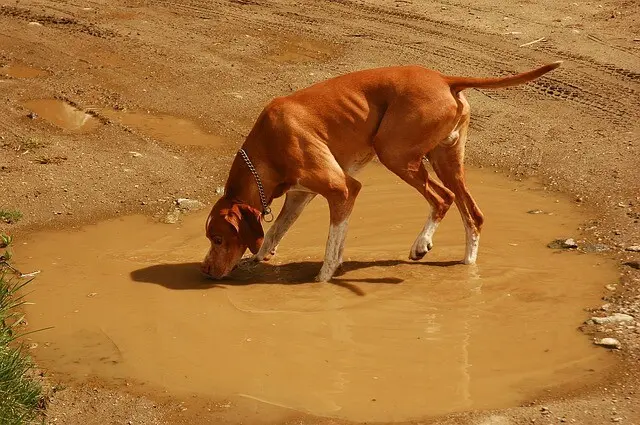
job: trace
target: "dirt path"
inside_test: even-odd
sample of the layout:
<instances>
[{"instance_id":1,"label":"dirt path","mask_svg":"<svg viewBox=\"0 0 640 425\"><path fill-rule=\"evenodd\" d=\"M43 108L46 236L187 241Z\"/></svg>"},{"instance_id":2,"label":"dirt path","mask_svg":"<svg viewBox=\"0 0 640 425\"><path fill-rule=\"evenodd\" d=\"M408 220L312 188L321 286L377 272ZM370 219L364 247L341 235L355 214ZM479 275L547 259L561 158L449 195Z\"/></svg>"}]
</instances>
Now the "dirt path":
<instances>
[{"instance_id":1,"label":"dirt path","mask_svg":"<svg viewBox=\"0 0 640 425\"><path fill-rule=\"evenodd\" d=\"M529 86L494 92L469 91L473 126L468 147L468 163L493 168L513 178L538 175L547 191L564 191L589 218L575 233L619 261L638 261L638 255L623 249L640 243L640 187L638 183L640 76L639 10L633 1L593 3L454 1L318 1L310 2L246 0L212 1L36 1L26 4L0 0L0 75L0 95L0 209L19 209L25 217L15 225L0 223L0 230L23 234L41 227L67 228L124 214L164 215L175 198L188 197L211 203L224 179L229 162L263 105L270 99L328 77L361 68L415 62L452 74L493 75L523 70L551 60L565 60L562 68ZM526 409L499 413L517 423L536 417L539 423L552 423L564 408L580 423L602 423L619 417L632 424L637 413L622 407L636 401L634 375L579 398L560 403L552 415ZM638 314L638 270L624 265L615 290L604 295L610 311ZM622 338L624 358L633 361L639 339L632 329L618 329L620 334L590 326L589 332ZM169 399L161 405L169 423L196 418L207 406L206 400L195 404L200 407L182 411ZM67 392L58 399L78 406L78 414L64 423L80 423L88 412L79 389L76 402ZM29 102L54 98L64 102L54 117ZM110 393L100 385L97 390L104 415L115 414L103 401ZM124 394L129 407L143 403ZM543 37L544 41L518 47Z\"/></svg>"}]
</instances>

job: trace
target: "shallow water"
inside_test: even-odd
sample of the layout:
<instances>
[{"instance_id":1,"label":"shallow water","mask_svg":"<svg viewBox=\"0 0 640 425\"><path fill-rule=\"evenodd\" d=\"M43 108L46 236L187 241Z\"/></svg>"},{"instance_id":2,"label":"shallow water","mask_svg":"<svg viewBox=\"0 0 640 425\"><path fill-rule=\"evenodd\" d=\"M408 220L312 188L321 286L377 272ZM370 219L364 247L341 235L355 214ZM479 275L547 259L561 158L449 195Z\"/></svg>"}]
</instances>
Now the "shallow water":
<instances>
[{"instance_id":1,"label":"shallow water","mask_svg":"<svg viewBox=\"0 0 640 425\"><path fill-rule=\"evenodd\" d=\"M244 397L308 413L360 421L393 421L463 410L514 406L553 387L588 385L611 366L606 350L595 348L576 328L586 317L583 307L597 304L602 286L616 279L615 267L599 257L547 249L546 242L561 237L570 237L583 218L574 207L524 183L515 183L487 171L471 171L468 183L486 217L477 266L457 264L464 254L464 232L457 210L452 209L435 235L434 249L420 263L407 260L409 249L428 214L427 203L412 189L377 164L366 168L359 177L364 186L352 217L345 253L345 273L332 283L309 283L320 267L328 228L328 214L325 200L314 200L280 245L278 255L268 263L240 267L230 280L214 282L203 279L196 268L209 247L203 231L208 210L189 215L178 225L159 224L141 216L125 217L72 230L32 234L16 252L22 270L44 269L34 284L27 313L32 329L55 325L54 329L32 335L39 344L33 353L41 365L78 378L88 375L107 378L124 377L164 387L171 393L197 393L214 397ZM536 208L553 214L526 214Z\"/></svg>"},{"instance_id":2,"label":"shallow water","mask_svg":"<svg viewBox=\"0 0 640 425\"><path fill-rule=\"evenodd\" d=\"M56 99L39 99L24 102L24 106L51 124L64 130L75 132L83 132L90 131L98 127L100 123L96 118L78 109L64 101Z\"/></svg>"}]
</instances>

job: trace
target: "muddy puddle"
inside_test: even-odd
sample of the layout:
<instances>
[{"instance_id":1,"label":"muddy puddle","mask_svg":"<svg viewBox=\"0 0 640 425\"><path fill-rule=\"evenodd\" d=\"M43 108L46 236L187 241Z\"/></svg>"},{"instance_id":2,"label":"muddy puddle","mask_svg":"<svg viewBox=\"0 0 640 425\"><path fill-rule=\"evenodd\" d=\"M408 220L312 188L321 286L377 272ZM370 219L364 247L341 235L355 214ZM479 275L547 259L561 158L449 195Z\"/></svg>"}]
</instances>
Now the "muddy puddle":
<instances>
[{"instance_id":1,"label":"muddy puddle","mask_svg":"<svg viewBox=\"0 0 640 425\"><path fill-rule=\"evenodd\" d=\"M523 183L514 183L489 172L470 172L469 184L487 218L477 267L458 264L464 253L464 233L458 213L453 208L435 235L435 248L421 263L407 260L409 249L427 215L427 203L413 190L378 165L371 165L359 176L364 185L353 215L345 253L345 273L330 284L308 283L319 269L329 224L326 203L321 199L314 200L280 245L279 253L271 262L238 269L233 279L214 284L201 277L196 267L209 246L203 231L207 211L196 212L177 225L158 224L139 216L121 218L73 230L32 234L14 251L22 270L44 270L33 284L28 315L31 328L56 327L31 336L38 345L32 352L42 366L75 377L127 378L159 386L174 394L194 394L234 400L246 399L316 415L360 421L397 421L463 410L515 406L550 390L560 392L592 384L612 366L608 351L596 347L575 328L588 317L582 308L598 304L601 288L617 278L614 266L597 256L551 250L545 246L552 239L572 236L582 219L575 208ZM536 208L553 214L526 214Z\"/></svg>"},{"instance_id":2,"label":"muddy puddle","mask_svg":"<svg viewBox=\"0 0 640 425\"><path fill-rule=\"evenodd\" d=\"M154 114L137 111L122 111L104 110L100 113L126 126L131 127L151 137L167 143L171 143L192 146L218 146L224 143L223 139L210 133L194 122L186 119L165 114Z\"/></svg>"},{"instance_id":3,"label":"muddy puddle","mask_svg":"<svg viewBox=\"0 0 640 425\"><path fill-rule=\"evenodd\" d=\"M47 71L33 67L17 64L14 64L3 67L0 67L0 75L8 76L13 78L26 79L35 78L44 76L49 75Z\"/></svg>"},{"instance_id":4,"label":"muddy puddle","mask_svg":"<svg viewBox=\"0 0 640 425\"><path fill-rule=\"evenodd\" d=\"M336 54L337 49L333 46L327 43L308 39L298 39L287 37L278 37L278 41L274 42L267 56L272 61L280 63L299 63L322 60Z\"/></svg>"},{"instance_id":5,"label":"muddy puddle","mask_svg":"<svg viewBox=\"0 0 640 425\"><path fill-rule=\"evenodd\" d=\"M36 118L41 118L53 125L61 129L72 132L86 132L91 131L100 126L101 122L94 117L75 107L64 101L56 99L39 99L24 102L23 105L32 112L36 114Z\"/></svg>"}]
</instances>

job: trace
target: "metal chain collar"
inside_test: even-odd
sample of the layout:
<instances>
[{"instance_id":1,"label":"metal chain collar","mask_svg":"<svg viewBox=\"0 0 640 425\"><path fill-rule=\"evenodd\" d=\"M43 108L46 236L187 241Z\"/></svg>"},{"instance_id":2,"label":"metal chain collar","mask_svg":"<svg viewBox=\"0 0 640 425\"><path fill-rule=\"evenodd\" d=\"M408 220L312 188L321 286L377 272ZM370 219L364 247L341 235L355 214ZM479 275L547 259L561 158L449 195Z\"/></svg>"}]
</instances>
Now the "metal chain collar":
<instances>
[{"instance_id":1,"label":"metal chain collar","mask_svg":"<svg viewBox=\"0 0 640 425\"><path fill-rule=\"evenodd\" d=\"M264 192L261 180L255 168L249 158L246 152L241 148L239 152L255 179L258 189L261 203L263 208L262 215L265 222L270 222L274 219L270 208L267 204L266 198Z\"/></svg>"}]
</instances>

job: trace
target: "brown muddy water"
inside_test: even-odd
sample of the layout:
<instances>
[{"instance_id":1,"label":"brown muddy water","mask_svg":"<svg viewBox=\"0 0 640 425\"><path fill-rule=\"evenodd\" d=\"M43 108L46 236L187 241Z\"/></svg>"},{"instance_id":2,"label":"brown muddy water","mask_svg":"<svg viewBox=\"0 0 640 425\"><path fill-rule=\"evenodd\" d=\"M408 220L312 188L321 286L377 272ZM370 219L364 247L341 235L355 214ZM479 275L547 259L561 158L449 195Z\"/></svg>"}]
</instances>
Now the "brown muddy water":
<instances>
[{"instance_id":1,"label":"brown muddy water","mask_svg":"<svg viewBox=\"0 0 640 425\"><path fill-rule=\"evenodd\" d=\"M48 75L48 72L44 70L24 65L18 64L13 64L5 67L0 67L0 75L4 75L15 78L23 79L27 79L40 77Z\"/></svg>"},{"instance_id":2,"label":"brown muddy water","mask_svg":"<svg viewBox=\"0 0 640 425\"><path fill-rule=\"evenodd\" d=\"M345 253L345 273L332 283L309 283L319 268L329 225L325 200L314 200L280 245L279 254L268 263L240 267L232 279L216 282L205 280L196 268L209 247L203 231L208 210L189 215L178 225L160 224L141 216L125 217L71 230L31 234L15 253L24 272L42 268L42 274L33 282L27 312L31 328L56 327L31 336L38 345L32 352L41 366L80 379L89 376L125 378L159 386L176 395L197 394L214 398L244 398L311 414L360 421L398 421L456 411L514 406L549 390L578 389L596 382L613 364L607 351L596 347L575 328L588 317L583 308L597 305L602 287L618 278L614 266L600 256L550 250L546 245L552 239L572 236L583 219L577 208L530 185L513 182L487 171L471 171L468 182L487 218L477 266L457 264L464 254L464 231L457 211L453 208L434 237L434 249L421 263L408 260L409 248L428 215L427 203L412 189L377 164L366 168L359 177L364 186L352 217ZM553 214L526 214L536 208Z\"/></svg>"},{"instance_id":3,"label":"brown muddy water","mask_svg":"<svg viewBox=\"0 0 640 425\"><path fill-rule=\"evenodd\" d=\"M223 139L206 131L193 121L186 119L166 114L155 114L138 111L124 111L102 110L101 113L123 125L131 127L151 137L164 142L190 146L218 146L223 143Z\"/></svg>"},{"instance_id":4,"label":"brown muddy water","mask_svg":"<svg viewBox=\"0 0 640 425\"><path fill-rule=\"evenodd\" d=\"M78 109L64 101L56 99L37 99L24 102L24 106L49 123L63 130L74 132L87 132L95 129L100 125L100 121L83 111Z\"/></svg>"}]
</instances>

